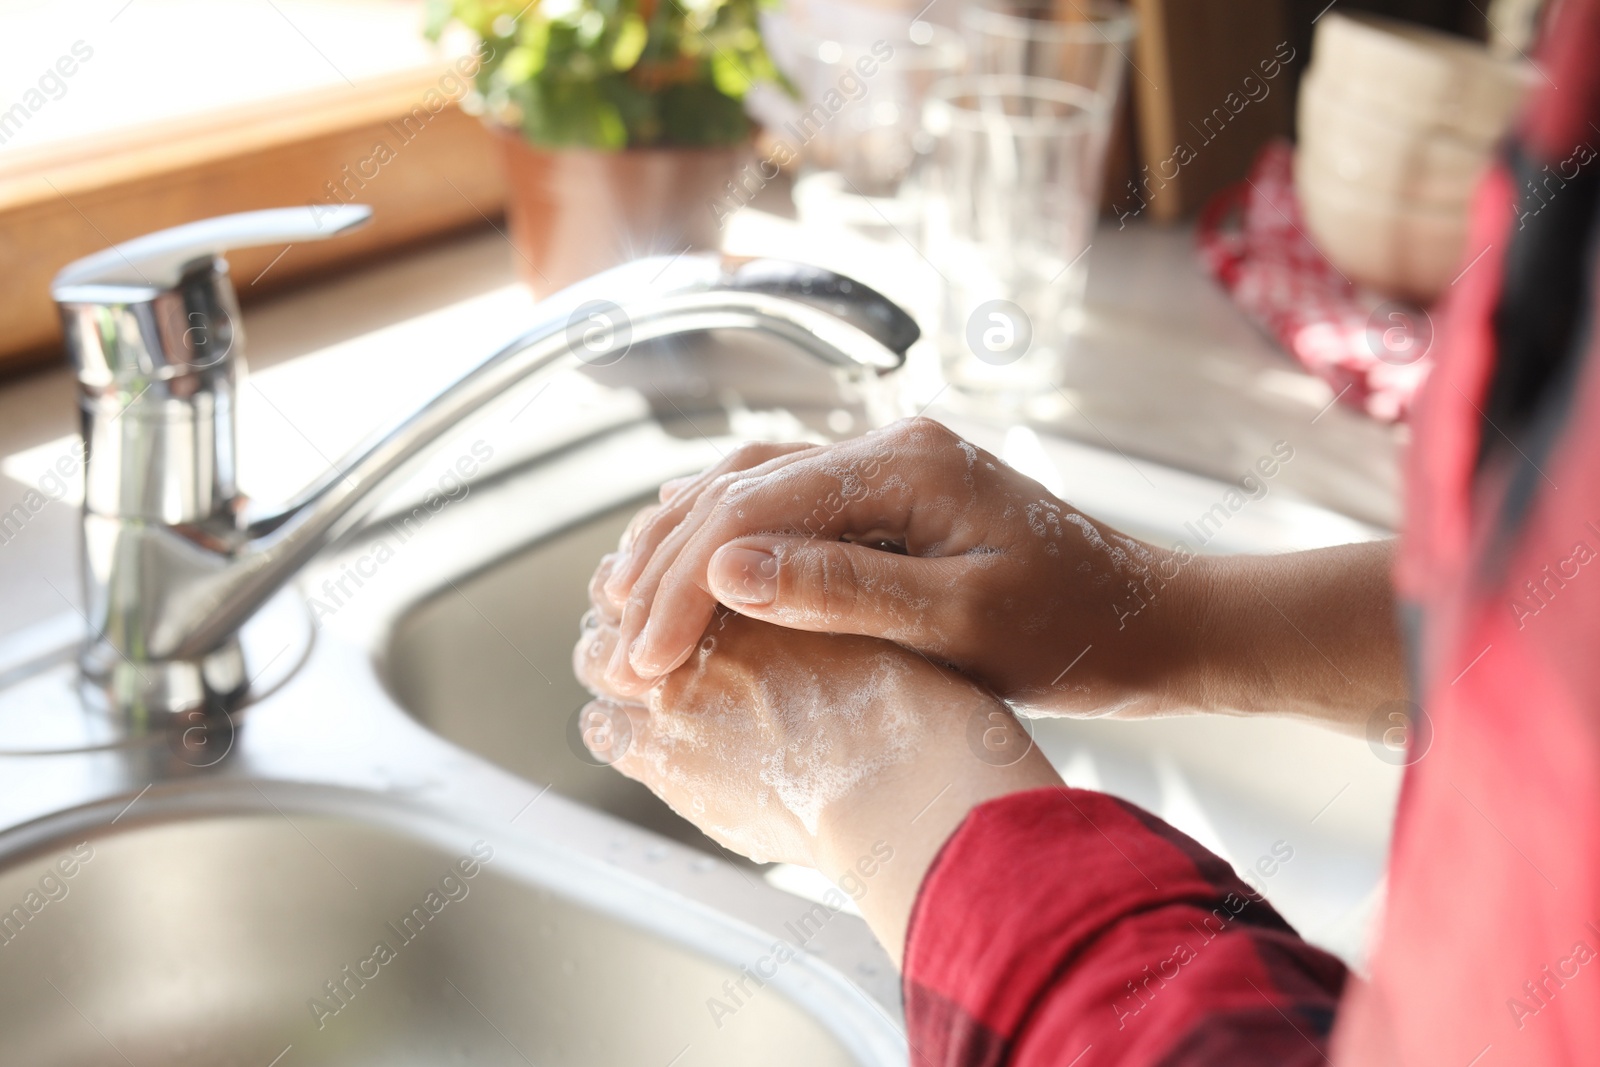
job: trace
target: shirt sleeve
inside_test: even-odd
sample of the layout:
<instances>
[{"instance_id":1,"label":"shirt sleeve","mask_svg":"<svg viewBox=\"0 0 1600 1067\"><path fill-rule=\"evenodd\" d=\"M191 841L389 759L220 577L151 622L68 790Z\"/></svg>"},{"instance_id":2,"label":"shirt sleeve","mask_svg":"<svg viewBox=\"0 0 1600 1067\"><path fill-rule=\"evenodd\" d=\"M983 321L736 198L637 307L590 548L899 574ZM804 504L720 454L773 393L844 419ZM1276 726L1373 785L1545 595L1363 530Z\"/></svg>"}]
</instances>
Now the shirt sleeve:
<instances>
[{"instance_id":1,"label":"shirt sleeve","mask_svg":"<svg viewBox=\"0 0 1600 1067\"><path fill-rule=\"evenodd\" d=\"M1328 1064L1328 1038L1347 973L1339 960L1307 943L1221 859L1153 815L1100 793L1062 787L1030 791L993 800L975 809L946 843L924 880L911 919L903 968L907 1023L914 1067L1175 1067Z\"/></svg>"}]
</instances>

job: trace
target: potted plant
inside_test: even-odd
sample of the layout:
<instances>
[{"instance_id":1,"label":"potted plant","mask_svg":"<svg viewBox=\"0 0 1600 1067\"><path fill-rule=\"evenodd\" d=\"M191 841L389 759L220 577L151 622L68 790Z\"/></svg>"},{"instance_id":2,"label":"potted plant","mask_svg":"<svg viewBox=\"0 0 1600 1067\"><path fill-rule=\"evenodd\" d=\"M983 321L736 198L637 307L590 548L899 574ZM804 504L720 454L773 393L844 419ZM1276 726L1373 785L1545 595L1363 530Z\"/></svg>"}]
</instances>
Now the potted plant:
<instances>
[{"instance_id":1,"label":"potted plant","mask_svg":"<svg viewBox=\"0 0 1600 1067\"><path fill-rule=\"evenodd\" d=\"M430 0L427 33L435 42L454 23L478 38L475 91L465 103L480 112L502 142L508 179L508 222L524 276L541 296L637 255L717 246L719 219L711 207L747 158L753 130L744 108L744 95L758 82L784 83L765 49L758 21L762 0Z\"/></svg>"}]
</instances>

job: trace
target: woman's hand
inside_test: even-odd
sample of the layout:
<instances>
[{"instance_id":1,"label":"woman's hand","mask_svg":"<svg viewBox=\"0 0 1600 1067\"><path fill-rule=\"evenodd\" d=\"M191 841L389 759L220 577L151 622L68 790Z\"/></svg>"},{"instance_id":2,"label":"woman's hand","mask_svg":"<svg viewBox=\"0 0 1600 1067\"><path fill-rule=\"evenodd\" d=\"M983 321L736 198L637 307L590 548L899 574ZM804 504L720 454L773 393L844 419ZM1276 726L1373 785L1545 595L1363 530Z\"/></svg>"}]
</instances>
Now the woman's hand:
<instances>
[{"instance_id":1,"label":"woman's hand","mask_svg":"<svg viewBox=\"0 0 1600 1067\"><path fill-rule=\"evenodd\" d=\"M1179 706L1180 676L1192 665L1194 637L1205 585L1197 558L1139 542L1085 516L1034 482L932 420L914 419L833 447L766 448L738 456L694 479L664 486L662 505L640 516L604 586L605 597L621 607L618 646L607 666L606 683L621 694L636 693L689 659L718 602L744 615L800 630L852 633L885 638L954 666L1026 712L1037 714L1137 714Z\"/></svg>"},{"instance_id":2,"label":"woman's hand","mask_svg":"<svg viewBox=\"0 0 1600 1067\"><path fill-rule=\"evenodd\" d=\"M1028 714L1137 716L1183 710L1282 713L1317 719L1360 733L1407 694L1389 575L1391 545L1372 542L1270 556L1203 557L1139 542L1085 516L1035 483L930 419L914 419L833 447L750 445L710 472L663 486L661 506L641 512L605 580L603 593L618 613L619 637L604 676L620 694L639 693L690 655L717 604L794 629L884 637L958 669Z\"/></svg>"},{"instance_id":3,"label":"woman's hand","mask_svg":"<svg viewBox=\"0 0 1600 1067\"><path fill-rule=\"evenodd\" d=\"M607 557L593 587L596 605L586 618L574 658L577 675L601 698L585 709L584 735L599 757L642 783L722 845L752 858L812 865L838 881L852 871L860 905L889 951L898 957L908 913L923 874L946 838L975 805L1008 792L1061 784L1053 769L999 701L966 679L929 663L913 651L868 638L791 631L722 612L685 662L632 700L610 688L602 671L617 643L616 612L603 593L604 577L617 558Z\"/></svg>"}]
</instances>

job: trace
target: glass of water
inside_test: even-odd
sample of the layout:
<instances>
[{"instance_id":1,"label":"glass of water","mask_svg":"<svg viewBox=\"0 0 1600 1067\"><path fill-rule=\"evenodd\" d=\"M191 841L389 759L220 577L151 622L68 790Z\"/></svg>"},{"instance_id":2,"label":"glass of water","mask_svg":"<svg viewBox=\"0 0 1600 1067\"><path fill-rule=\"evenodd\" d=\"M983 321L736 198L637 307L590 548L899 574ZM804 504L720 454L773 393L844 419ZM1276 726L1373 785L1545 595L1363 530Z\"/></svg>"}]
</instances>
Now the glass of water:
<instances>
[{"instance_id":1,"label":"glass of water","mask_svg":"<svg viewBox=\"0 0 1600 1067\"><path fill-rule=\"evenodd\" d=\"M925 253L942 280L938 338L945 379L962 391L1009 395L1020 401L1051 387L1059 371L1062 357L1081 320L1088 253L1099 199L1099 170L1093 149L1097 103L1092 90L1059 80L992 75L954 78L934 86L923 109L927 149L920 175Z\"/></svg>"}]
</instances>

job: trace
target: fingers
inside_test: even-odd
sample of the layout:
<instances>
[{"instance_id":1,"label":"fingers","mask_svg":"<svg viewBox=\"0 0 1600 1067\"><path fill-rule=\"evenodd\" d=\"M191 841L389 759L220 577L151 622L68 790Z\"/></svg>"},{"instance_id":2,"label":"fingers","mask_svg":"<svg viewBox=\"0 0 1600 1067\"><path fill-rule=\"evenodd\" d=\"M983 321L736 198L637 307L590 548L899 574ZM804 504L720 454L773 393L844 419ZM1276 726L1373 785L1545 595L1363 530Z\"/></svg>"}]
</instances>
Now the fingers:
<instances>
[{"instance_id":1,"label":"fingers","mask_svg":"<svg viewBox=\"0 0 1600 1067\"><path fill-rule=\"evenodd\" d=\"M663 504L641 511L624 535L623 559L613 572L606 585L606 595L619 604L626 599L633 585L659 545L692 509L705 487L721 478L756 468L772 460L798 453L814 450L817 446L795 443L781 444L756 442L741 446L724 460L680 485L669 498L666 494L667 486L684 480L675 480L662 487Z\"/></svg>"},{"instance_id":2,"label":"fingers","mask_svg":"<svg viewBox=\"0 0 1600 1067\"><path fill-rule=\"evenodd\" d=\"M705 573L711 555L726 542L748 535L780 531L830 541L844 534L872 531L910 532L914 483L888 467L896 456L886 437L859 439L825 450L796 455L704 488L692 509L661 543L634 583L621 622L622 641L610 671L615 684L633 684L669 671L684 660L711 617L716 603L708 591ZM656 609L658 591L670 585L673 590L671 611ZM918 479L925 487L936 488L937 476Z\"/></svg>"},{"instance_id":3,"label":"fingers","mask_svg":"<svg viewBox=\"0 0 1600 1067\"><path fill-rule=\"evenodd\" d=\"M685 660L715 611L706 573L711 556L727 542L746 536L771 533L804 535L820 542L867 535L897 542L918 556L958 556L981 543L980 525L971 521L978 489L973 469L986 456L934 421L914 418L878 433L827 448L798 451L756 466L700 480L678 493L641 535L629 560L612 575L606 592L623 605L619 644L608 668L609 682L618 689L637 691ZM660 589L672 587L670 610L655 607Z\"/></svg>"},{"instance_id":4,"label":"fingers","mask_svg":"<svg viewBox=\"0 0 1600 1067\"><path fill-rule=\"evenodd\" d=\"M719 826L697 796L685 795L684 775L687 769L674 746L670 729L660 729L650 711L642 705L598 699L585 706L579 714L583 740L594 759L643 784L678 814L693 823L725 849L744 855L758 854L765 857L804 856L807 850L770 826L763 826L757 819L735 819L732 826ZM730 769L722 767L716 777L725 777Z\"/></svg>"},{"instance_id":5,"label":"fingers","mask_svg":"<svg viewBox=\"0 0 1600 1067\"><path fill-rule=\"evenodd\" d=\"M647 709L607 689L604 669L618 640L615 625L601 621L596 612L590 612L583 620L580 638L574 651L574 670L581 683L598 695L578 712L579 735L585 747L598 762L609 765L655 789L656 785L646 776L654 772L654 762L642 758L653 737Z\"/></svg>"},{"instance_id":6,"label":"fingers","mask_svg":"<svg viewBox=\"0 0 1600 1067\"><path fill-rule=\"evenodd\" d=\"M630 520L627 526L619 539L618 554L619 558L624 557L630 552L641 527L647 525L662 509L662 505L647 505L639 510Z\"/></svg>"},{"instance_id":7,"label":"fingers","mask_svg":"<svg viewBox=\"0 0 1600 1067\"><path fill-rule=\"evenodd\" d=\"M592 611L583 618L580 638L574 650L573 659L574 674L582 684L598 697L623 702L641 699L658 680L645 681L629 676L617 680L608 668L616 656L619 643L619 632L616 624L602 619L598 611Z\"/></svg>"},{"instance_id":8,"label":"fingers","mask_svg":"<svg viewBox=\"0 0 1600 1067\"><path fill-rule=\"evenodd\" d=\"M602 558L590 580L588 591L592 610L598 619L614 626L621 620L621 605L611 600L604 592L605 583L620 558L619 553L609 553Z\"/></svg>"},{"instance_id":9,"label":"fingers","mask_svg":"<svg viewBox=\"0 0 1600 1067\"><path fill-rule=\"evenodd\" d=\"M690 485L698 479L701 475L691 475L678 478L669 479L661 485L659 492L659 500L660 504L666 504L679 492Z\"/></svg>"},{"instance_id":10,"label":"fingers","mask_svg":"<svg viewBox=\"0 0 1600 1067\"><path fill-rule=\"evenodd\" d=\"M822 450L816 446L755 444L743 446L725 462L680 491L642 526L630 552L619 562L605 586L605 594L622 607L621 641L608 667L607 683L620 694L639 695L652 684L653 676L642 676L631 667L628 651L646 624L659 576L677 556L682 538L703 524L705 514L723 501L725 487L741 479L765 475ZM709 623L716 604L705 595L692 617L673 621L676 629L694 629L691 644Z\"/></svg>"},{"instance_id":11,"label":"fingers","mask_svg":"<svg viewBox=\"0 0 1600 1067\"><path fill-rule=\"evenodd\" d=\"M717 601L745 615L796 629L881 637L932 654L945 655L966 619L952 591L966 588L977 566L969 557L914 558L846 542L786 537L748 537L724 545L712 556L707 569L709 592ZM667 620L679 614L691 584L667 580L658 594L653 610ZM651 625L642 657L676 658L674 648L649 646L649 639L665 640L670 631Z\"/></svg>"},{"instance_id":12,"label":"fingers","mask_svg":"<svg viewBox=\"0 0 1600 1067\"><path fill-rule=\"evenodd\" d=\"M617 629L615 623L608 623L601 619L596 611L586 614L580 625L580 636L573 653L573 671L579 682L598 696L621 697L610 689L605 676L605 670L617 642Z\"/></svg>"}]
</instances>

